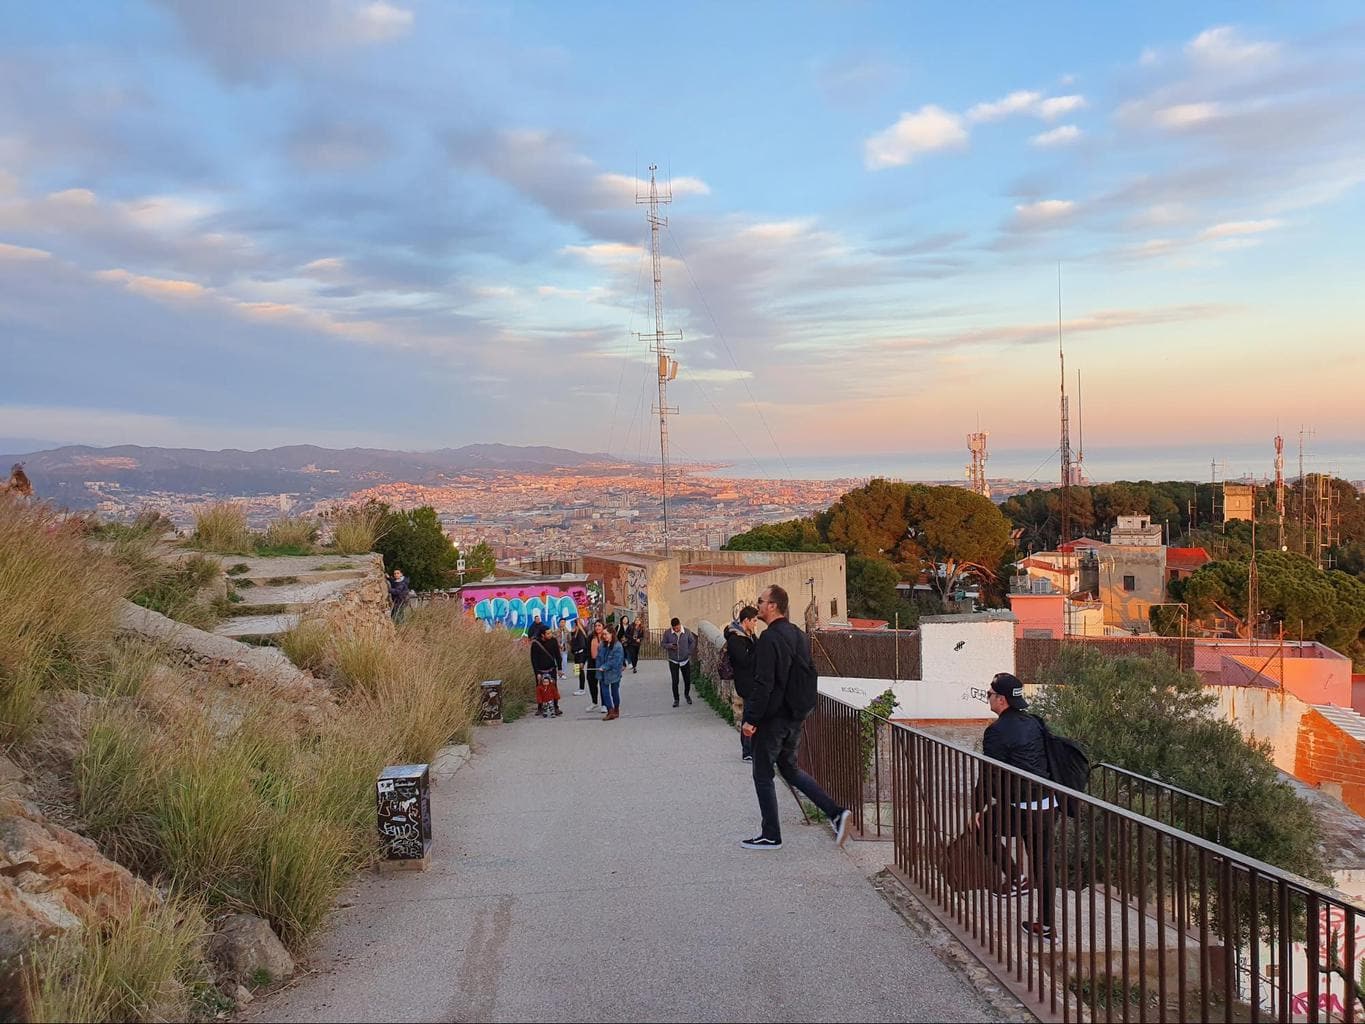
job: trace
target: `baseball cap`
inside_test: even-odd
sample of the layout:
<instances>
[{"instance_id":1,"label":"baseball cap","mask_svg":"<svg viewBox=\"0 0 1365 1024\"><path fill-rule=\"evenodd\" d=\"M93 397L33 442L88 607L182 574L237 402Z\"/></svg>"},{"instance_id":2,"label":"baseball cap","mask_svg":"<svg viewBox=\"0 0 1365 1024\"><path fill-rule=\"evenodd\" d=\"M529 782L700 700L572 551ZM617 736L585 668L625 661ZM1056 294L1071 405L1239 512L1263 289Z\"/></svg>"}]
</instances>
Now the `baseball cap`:
<instances>
[{"instance_id":1,"label":"baseball cap","mask_svg":"<svg viewBox=\"0 0 1365 1024\"><path fill-rule=\"evenodd\" d=\"M990 688L993 692L1007 698L1009 702L1010 707L1019 710L1024 710L1028 707L1028 703L1023 696L1023 683L1012 673L1002 672L995 675L992 680Z\"/></svg>"}]
</instances>

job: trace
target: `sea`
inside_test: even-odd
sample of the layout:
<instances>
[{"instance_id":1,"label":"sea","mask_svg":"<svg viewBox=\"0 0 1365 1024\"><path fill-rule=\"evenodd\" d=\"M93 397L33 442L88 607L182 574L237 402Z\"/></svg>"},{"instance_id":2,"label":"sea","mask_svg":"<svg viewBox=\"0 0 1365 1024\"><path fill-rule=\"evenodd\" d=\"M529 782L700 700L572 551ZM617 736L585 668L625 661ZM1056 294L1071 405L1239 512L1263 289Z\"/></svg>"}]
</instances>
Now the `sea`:
<instances>
[{"instance_id":1,"label":"sea","mask_svg":"<svg viewBox=\"0 0 1365 1024\"><path fill-rule=\"evenodd\" d=\"M1085 450L1083 465L1085 480L1097 483L1119 480L1256 481L1275 478L1273 442L1260 445L1209 444L1172 447L1101 447ZM959 450L911 450L895 452L813 455L788 454L737 458L706 463L709 475L737 478L818 480L884 478L911 481L945 481L963 479L971 457L964 446ZM1049 482L1058 478L1058 450L1023 449L990 450L986 471L988 479ZM1304 452L1304 472L1324 472L1357 482L1365 480L1365 441L1316 443ZM1297 440L1286 437L1284 476L1290 481L1298 476Z\"/></svg>"}]
</instances>

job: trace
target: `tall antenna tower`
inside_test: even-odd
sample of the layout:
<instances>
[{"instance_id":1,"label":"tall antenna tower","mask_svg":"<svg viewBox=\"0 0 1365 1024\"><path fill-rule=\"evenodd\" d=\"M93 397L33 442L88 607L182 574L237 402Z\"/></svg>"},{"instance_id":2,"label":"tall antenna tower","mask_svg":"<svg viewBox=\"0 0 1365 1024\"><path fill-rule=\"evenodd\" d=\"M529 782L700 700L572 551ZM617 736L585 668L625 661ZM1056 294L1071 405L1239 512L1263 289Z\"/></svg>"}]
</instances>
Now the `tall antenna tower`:
<instances>
[{"instance_id":1,"label":"tall antenna tower","mask_svg":"<svg viewBox=\"0 0 1365 1024\"><path fill-rule=\"evenodd\" d=\"M1084 456L1083 425L1083 419L1081 397L1081 372L1078 367L1076 374L1077 378L1076 397L1077 401L1078 439L1078 445L1074 460L1073 475L1074 482L1079 486L1084 484L1084 472L1083 468Z\"/></svg>"},{"instance_id":2,"label":"tall antenna tower","mask_svg":"<svg viewBox=\"0 0 1365 1024\"><path fill-rule=\"evenodd\" d=\"M1058 267L1058 341L1060 372L1060 445L1061 509L1060 542L1065 545L1071 538L1071 502L1070 487L1072 480L1072 457L1069 434L1069 413L1068 400L1065 390L1065 365L1062 332L1062 290L1061 267L1059 262Z\"/></svg>"},{"instance_id":3,"label":"tall antenna tower","mask_svg":"<svg viewBox=\"0 0 1365 1024\"><path fill-rule=\"evenodd\" d=\"M652 411L659 416L660 458L663 529L663 551L666 556L669 552L668 493L669 470L668 416L679 412L678 408L667 405L667 383L677 377L679 364L671 357L674 351L665 344L670 341L681 341L682 331L666 331L663 326L663 312L660 229L667 226L667 218L659 216L659 205L672 203L671 188L660 194L656 179L657 165L651 164L649 190L647 196L637 192L636 204L648 204L647 220L651 228L651 250L653 274L654 314L654 331L650 333L638 333L638 337L651 342L651 351L656 355L658 399Z\"/></svg>"},{"instance_id":4,"label":"tall antenna tower","mask_svg":"<svg viewBox=\"0 0 1365 1024\"><path fill-rule=\"evenodd\" d=\"M969 468L969 489L973 492L989 499L990 488L986 478L985 465L988 457L987 444L988 432L977 431L967 435L968 449L972 457L972 462Z\"/></svg>"},{"instance_id":5,"label":"tall antenna tower","mask_svg":"<svg viewBox=\"0 0 1365 1024\"><path fill-rule=\"evenodd\" d=\"M1282 436L1278 434L1274 437L1275 457L1275 484L1276 510L1278 526L1278 540L1277 545L1281 550L1285 550L1285 495L1283 473L1284 453L1283 455L1284 441Z\"/></svg>"},{"instance_id":6,"label":"tall antenna tower","mask_svg":"<svg viewBox=\"0 0 1365 1024\"><path fill-rule=\"evenodd\" d=\"M1306 519L1307 497L1307 483L1304 473L1304 440L1306 432L1301 424L1298 434L1298 467L1299 501L1300 553L1306 556L1307 552L1307 526Z\"/></svg>"}]
</instances>

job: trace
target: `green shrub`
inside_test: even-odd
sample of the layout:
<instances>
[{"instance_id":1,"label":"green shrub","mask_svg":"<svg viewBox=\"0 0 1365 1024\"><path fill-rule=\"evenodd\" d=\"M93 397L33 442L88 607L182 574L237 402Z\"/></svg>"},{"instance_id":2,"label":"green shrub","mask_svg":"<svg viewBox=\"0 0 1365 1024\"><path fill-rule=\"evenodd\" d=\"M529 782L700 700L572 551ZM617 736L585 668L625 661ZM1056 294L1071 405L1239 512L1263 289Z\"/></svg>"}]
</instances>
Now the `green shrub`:
<instances>
[{"instance_id":1,"label":"green shrub","mask_svg":"<svg viewBox=\"0 0 1365 1024\"><path fill-rule=\"evenodd\" d=\"M110 558L86 546L80 523L70 524L46 505L22 503L0 493L0 745L27 735L40 711L43 690L60 685L79 685L82 679L105 671L117 610L125 585L124 574Z\"/></svg>"},{"instance_id":2,"label":"green shrub","mask_svg":"<svg viewBox=\"0 0 1365 1024\"><path fill-rule=\"evenodd\" d=\"M442 526L434 508L427 506L405 511L379 506L385 510L381 531L373 549L382 554L386 571L402 569L415 590L430 590L450 586L455 582L458 552Z\"/></svg>"},{"instance_id":3,"label":"green shrub","mask_svg":"<svg viewBox=\"0 0 1365 1024\"><path fill-rule=\"evenodd\" d=\"M340 554L362 554L372 552L382 531L385 515L385 507L375 504L366 504L340 510L332 517L332 549Z\"/></svg>"},{"instance_id":4,"label":"green shrub","mask_svg":"<svg viewBox=\"0 0 1365 1024\"><path fill-rule=\"evenodd\" d=\"M127 596L135 603L173 619L201 629L212 628L218 617L213 601L202 599L207 587L221 578L221 563L215 558L202 554L193 554L171 563L155 553L155 541L147 537L126 537L115 542L112 549L113 558L126 569L131 582Z\"/></svg>"},{"instance_id":5,"label":"green shrub","mask_svg":"<svg viewBox=\"0 0 1365 1024\"><path fill-rule=\"evenodd\" d=\"M242 554L251 552L253 548L252 538L248 530L245 506L235 502L220 502L201 506L194 511L195 528L190 540L190 545L207 551L223 554Z\"/></svg>"},{"instance_id":6,"label":"green shrub","mask_svg":"<svg viewBox=\"0 0 1365 1024\"><path fill-rule=\"evenodd\" d=\"M1146 656L1112 657L1088 647L1068 645L1040 680L1046 684L1033 706L1055 731L1083 743L1093 763L1104 761L1226 804L1230 828L1223 845L1309 878L1327 881L1319 851L1320 829L1309 805L1278 777L1268 744L1247 742L1233 724L1211 717L1217 700L1204 692L1197 673L1184 671L1164 652Z\"/></svg>"},{"instance_id":7,"label":"green shrub","mask_svg":"<svg viewBox=\"0 0 1365 1024\"><path fill-rule=\"evenodd\" d=\"M135 902L126 914L87 922L84 927L37 945L23 968L21 981L29 1020L36 1022L92 1021L156 1021L189 1019L193 984L204 980L203 946L208 932L200 905L192 899L172 897L162 901L149 898Z\"/></svg>"}]
</instances>

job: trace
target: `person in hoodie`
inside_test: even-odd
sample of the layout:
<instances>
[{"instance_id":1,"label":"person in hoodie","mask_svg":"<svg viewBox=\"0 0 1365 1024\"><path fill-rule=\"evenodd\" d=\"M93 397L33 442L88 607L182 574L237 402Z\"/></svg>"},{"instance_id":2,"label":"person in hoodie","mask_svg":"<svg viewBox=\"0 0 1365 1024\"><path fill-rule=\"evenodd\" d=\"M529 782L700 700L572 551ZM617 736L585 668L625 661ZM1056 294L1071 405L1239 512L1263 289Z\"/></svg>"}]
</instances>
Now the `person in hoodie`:
<instances>
[{"instance_id":1,"label":"person in hoodie","mask_svg":"<svg viewBox=\"0 0 1365 1024\"><path fill-rule=\"evenodd\" d=\"M737 618L725 628L724 637L733 675L734 691L745 702L751 694L754 680L756 633L759 620L757 608L745 605L740 611ZM753 739L740 730L742 761L753 762Z\"/></svg>"},{"instance_id":2,"label":"person in hoodie","mask_svg":"<svg viewBox=\"0 0 1365 1024\"><path fill-rule=\"evenodd\" d=\"M562 654L554 634L541 622L537 621L532 626L528 634L530 641L530 656L533 673L538 681L554 682L556 691L562 658ZM552 717L562 716L562 712L557 699L549 702L551 707L547 708L542 704L538 704L537 713Z\"/></svg>"},{"instance_id":3,"label":"person in hoodie","mask_svg":"<svg viewBox=\"0 0 1365 1024\"><path fill-rule=\"evenodd\" d=\"M603 721L614 720L620 718L620 687L625 661L625 654L623 646L617 638L616 630L609 626L603 628L597 658L597 665L602 703L606 710Z\"/></svg>"},{"instance_id":4,"label":"person in hoodie","mask_svg":"<svg viewBox=\"0 0 1365 1024\"><path fill-rule=\"evenodd\" d=\"M411 591L410 582L405 576L401 568L395 568L392 572L388 590L391 602L391 616L394 621L400 621L405 611L409 601Z\"/></svg>"}]
</instances>

